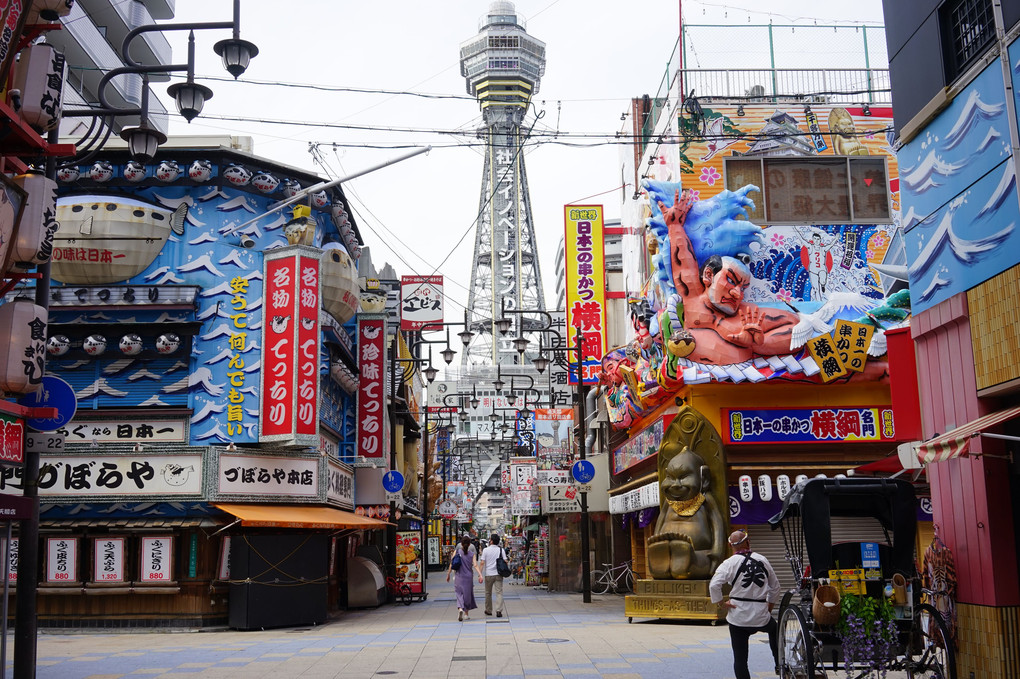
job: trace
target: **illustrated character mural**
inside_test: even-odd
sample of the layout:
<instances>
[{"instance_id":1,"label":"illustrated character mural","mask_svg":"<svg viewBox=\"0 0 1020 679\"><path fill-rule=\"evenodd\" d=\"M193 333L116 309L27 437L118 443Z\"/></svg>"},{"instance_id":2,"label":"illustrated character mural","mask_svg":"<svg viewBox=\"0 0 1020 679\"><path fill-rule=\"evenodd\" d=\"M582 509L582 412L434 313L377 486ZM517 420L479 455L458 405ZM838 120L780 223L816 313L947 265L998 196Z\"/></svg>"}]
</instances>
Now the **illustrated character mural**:
<instances>
[{"instance_id":1,"label":"illustrated character mural","mask_svg":"<svg viewBox=\"0 0 1020 679\"><path fill-rule=\"evenodd\" d=\"M726 517L721 508L726 508L725 468L722 453L722 442L711 423L695 409L684 405L665 432L658 454L658 472L660 488L660 511L653 535L647 540L647 560L649 573L653 579L708 579L727 555L726 538L728 527Z\"/></svg>"}]
</instances>

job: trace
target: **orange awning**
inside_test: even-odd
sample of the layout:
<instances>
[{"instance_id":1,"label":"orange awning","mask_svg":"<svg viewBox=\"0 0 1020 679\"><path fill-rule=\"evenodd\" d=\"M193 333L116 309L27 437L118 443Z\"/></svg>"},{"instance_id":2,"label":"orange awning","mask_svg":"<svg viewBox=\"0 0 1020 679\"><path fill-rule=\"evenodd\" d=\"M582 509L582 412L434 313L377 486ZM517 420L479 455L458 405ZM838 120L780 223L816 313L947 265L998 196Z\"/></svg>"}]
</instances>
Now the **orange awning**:
<instances>
[{"instance_id":1,"label":"orange awning","mask_svg":"<svg viewBox=\"0 0 1020 679\"><path fill-rule=\"evenodd\" d=\"M927 464L951 459L966 454L969 449L970 439L995 426L1020 415L1020 405L986 415L921 444L917 451L919 461L923 464Z\"/></svg>"},{"instance_id":2,"label":"orange awning","mask_svg":"<svg viewBox=\"0 0 1020 679\"><path fill-rule=\"evenodd\" d=\"M293 505L213 503L213 506L240 519L242 526L253 527L320 529L348 528L365 529L380 529L393 525L383 521L357 515L351 512L328 507Z\"/></svg>"}]
</instances>

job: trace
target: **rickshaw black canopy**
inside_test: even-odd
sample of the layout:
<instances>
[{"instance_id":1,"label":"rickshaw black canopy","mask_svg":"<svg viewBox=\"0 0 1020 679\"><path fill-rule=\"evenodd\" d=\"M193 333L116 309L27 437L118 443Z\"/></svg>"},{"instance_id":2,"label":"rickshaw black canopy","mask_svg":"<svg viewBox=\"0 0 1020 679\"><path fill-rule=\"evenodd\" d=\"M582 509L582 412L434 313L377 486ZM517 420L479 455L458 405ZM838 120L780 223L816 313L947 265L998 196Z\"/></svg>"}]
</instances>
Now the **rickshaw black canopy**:
<instances>
[{"instance_id":1,"label":"rickshaw black canopy","mask_svg":"<svg viewBox=\"0 0 1020 679\"><path fill-rule=\"evenodd\" d=\"M773 529L782 527L786 530L796 529L795 525L783 526L784 522L793 517L799 517L812 573L821 576L836 567L832 548L831 517L874 517L891 535L891 558L893 571L910 574L914 571L914 545L916 533L916 499L913 487L909 482L897 479L848 478L844 479L815 478L795 485L785 500L781 511L768 520Z\"/></svg>"}]
</instances>

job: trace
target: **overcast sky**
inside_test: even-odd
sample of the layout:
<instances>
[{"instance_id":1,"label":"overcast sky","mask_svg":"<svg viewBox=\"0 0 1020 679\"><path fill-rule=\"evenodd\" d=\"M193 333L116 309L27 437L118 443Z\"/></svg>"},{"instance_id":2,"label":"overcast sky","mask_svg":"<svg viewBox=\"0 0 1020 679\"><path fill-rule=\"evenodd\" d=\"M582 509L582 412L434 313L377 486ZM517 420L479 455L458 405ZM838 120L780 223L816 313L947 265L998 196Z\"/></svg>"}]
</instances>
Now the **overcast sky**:
<instances>
[{"instance_id":1,"label":"overcast sky","mask_svg":"<svg viewBox=\"0 0 1020 679\"><path fill-rule=\"evenodd\" d=\"M240 134L253 136L256 155L333 177L354 173L407 152L397 146L432 145L433 151L353 180L343 186L375 263L390 262L399 274L432 274L437 266L446 280L447 320L460 320L466 302L483 161L473 132L482 122L477 103L468 97L459 69L459 44L476 35L489 0L444 0L432 3L403 0L356 2L349 0L242 0L241 35L261 49L241 80L272 81L274 86L201 80L216 92L202 116L189 125L172 115L171 134ZM533 103L543 115L535 128L605 136L537 146L525 156L546 298L553 299L555 250L563 230L563 204L579 201L604 204L607 217L619 217L621 196L620 147L611 143L632 97L656 93L679 33L681 3L685 24L882 24L881 0L836 3L796 0L701 2L693 0L622 3L615 0L518 0L515 4L531 35L547 44L547 70ZM205 0L176 0L178 21L228 21L231 3ZM207 31L197 34L198 76L228 77L211 48L224 32ZM216 115L309 122L302 126L220 120ZM740 40L696 47L707 62L713 52L738 50ZM184 60L183 37L169 33L177 63ZM326 168L316 165L309 151L310 142L317 142ZM346 91L357 88L437 96ZM805 54L803 68L817 62L817 55ZM313 84L327 89L285 86Z\"/></svg>"}]
</instances>

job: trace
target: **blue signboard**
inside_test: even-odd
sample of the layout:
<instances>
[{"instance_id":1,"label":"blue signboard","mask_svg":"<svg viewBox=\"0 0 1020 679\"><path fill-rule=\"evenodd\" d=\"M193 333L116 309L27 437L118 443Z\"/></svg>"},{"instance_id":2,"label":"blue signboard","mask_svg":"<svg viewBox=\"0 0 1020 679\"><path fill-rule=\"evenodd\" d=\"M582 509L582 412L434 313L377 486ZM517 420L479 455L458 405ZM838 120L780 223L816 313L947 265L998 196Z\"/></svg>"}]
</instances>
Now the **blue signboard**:
<instances>
[{"instance_id":1,"label":"blue signboard","mask_svg":"<svg viewBox=\"0 0 1020 679\"><path fill-rule=\"evenodd\" d=\"M41 432L54 431L66 425L74 417L77 406L77 399L73 388L64 380L58 377L50 375L44 375L42 379L42 387L38 392L27 394L19 400L20 404L29 407L45 407L56 408L58 412L56 418L34 419L27 419L26 423L28 427Z\"/></svg>"},{"instance_id":2,"label":"blue signboard","mask_svg":"<svg viewBox=\"0 0 1020 679\"><path fill-rule=\"evenodd\" d=\"M888 405L868 408L849 408L761 409L742 409L724 410L724 441L728 444L845 442L874 441L896 441L896 434L892 409Z\"/></svg>"},{"instance_id":3,"label":"blue signboard","mask_svg":"<svg viewBox=\"0 0 1020 679\"><path fill-rule=\"evenodd\" d=\"M578 460L572 465L571 472L574 480L580 484L586 484L592 481L595 475L595 469L593 464L587 460Z\"/></svg>"},{"instance_id":4,"label":"blue signboard","mask_svg":"<svg viewBox=\"0 0 1020 679\"><path fill-rule=\"evenodd\" d=\"M881 563L879 553L879 545L876 543L866 542L861 544L862 567L865 569L881 569Z\"/></svg>"},{"instance_id":5,"label":"blue signboard","mask_svg":"<svg viewBox=\"0 0 1020 679\"><path fill-rule=\"evenodd\" d=\"M384 488L387 492L394 493L399 492L404 486L404 476L399 472L392 470L384 474L382 483Z\"/></svg>"}]
</instances>

